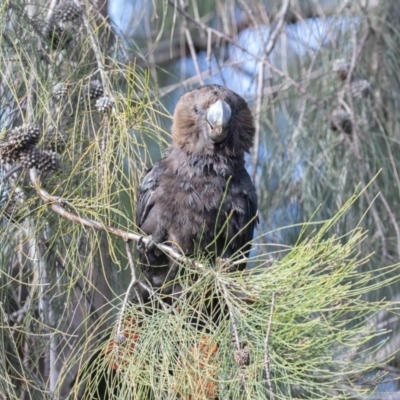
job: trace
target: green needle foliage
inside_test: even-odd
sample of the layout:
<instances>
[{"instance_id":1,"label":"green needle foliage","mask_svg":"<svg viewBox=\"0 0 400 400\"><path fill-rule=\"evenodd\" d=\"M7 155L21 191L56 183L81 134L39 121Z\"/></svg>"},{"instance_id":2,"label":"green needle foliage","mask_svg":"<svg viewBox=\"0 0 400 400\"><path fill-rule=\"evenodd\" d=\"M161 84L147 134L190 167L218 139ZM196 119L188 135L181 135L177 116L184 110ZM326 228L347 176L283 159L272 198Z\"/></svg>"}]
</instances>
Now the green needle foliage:
<instances>
[{"instance_id":1,"label":"green needle foliage","mask_svg":"<svg viewBox=\"0 0 400 400\"><path fill-rule=\"evenodd\" d=\"M186 276L197 276L196 280L181 280L182 294L171 307L164 309L155 301L151 314L144 314L140 305L130 305L124 314L126 339L120 343L115 342L116 323L107 342L93 349L102 354L82 368L81 381L98 382L102 377L114 374L107 389L113 394L115 382L119 384L117 398L163 398L167 399L184 398L196 399L213 398L212 393L218 393L219 398L244 399L335 398L339 399L358 398L371 393L385 377L375 373L388 361L379 357L379 350L383 343L381 336L386 330L377 330L373 322L379 312L390 309L395 313L398 305L384 300L373 302L364 300L365 295L375 290L381 290L393 282L389 279L382 279L375 283L376 276L362 268L368 259L360 259L357 248L367 236L359 229L352 230L345 238L339 238L331 233L343 213L352 208L349 201L337 217L322 224L319 230L301 241L278 260L270 263L265 262L265 255L258 255L254 261L257 266L243 272L232 273L204 262L201 267L182 264ZM217 298L225 313L218 323L210 318L202 320L201 328L192 322L210 298ZM72 398L90 399L95 386L87 385L83 395L76 393ZM399 264L379 270L379 275L398 273ZM248 358L243 364L236 359L241 352ZM112 365L118 365L118 369L113 372Z\"/></svg>"},{"instance_id":2,"label":"green needle foliage","mask_svg":"<svg viewBox=\"0 0 400 400\"><path fill-rule=\"evenodd\" d=\"M22 167L0 185L0 399L105 399L215 399L363 398L373 392L379 383L394 378L383 373L392 353L383 349L392 317L397 317L398 251L400 240L397 214L398 202L392 186L398 179L396 169L398 89L398 25L387 6L380 7L377 19L360 18L351 53L361 60L354 68L352 80L378 68L367 56L365 49L386 44L379 61L385 67L375 81L370 80L377 96L352 99L346 83L327 73L339 50L321 51L290 64L290 70L274 76L264 73L265 101L259 96L260 113L259 151L269 153L252 165L260 201L261 223L247 271L229 273L229 263L222 259L214 266L202 253L194 260L179 261L182 272L178 278L182 291L168 307L154 291L151 304L132 303L137 290L134 244L127 234L138 234L134 219L137 189L142 176L168 145L170 116L162 104L161 93L171 93L171 87L163 85L174 73L145 64L158 44L168 51L156 55L176 57L176 43L182 43L177 22L193 36L195 50L222 45L214 57L225 64L227 51L224 35L231 35L233 43L240 29L234 18L236 1L191 3L187 10L198 24L191 27L173 2L154 2L152 13L141 10L133 25L150 31L129 47L130 40L116 36L99 1L38 1L16 0L0 4L0 177L21 163ZM304 216L297 226L284 227L273 222L277 211L296 201ZM353 112L356 126L351 137L347 119L342 132L326 118L339 104ZM254 26L271 9L262 2L239 2ZM37 154L48 155L58 170L44 171L42 159L37 172L28 168ZM340 8L338 18L359 16L362 9ZM205 35L203 20L220 30L221 35ZM298 232L288 241L281 240L281 232ZM351 39L351 29L343 35L343 49ZM361 181L362 193L351 197ZM203 313L214 303L214 315ZM215 10L217 25L208 19ZM303 224L303 220L317 220L326 222ZM380 190L385 201L374 200ZM300 168L303 179L293 179ZM278 227L271 233L265 226ZM287 23L299 12L287 16ZM229 262L241 260L239 254Z\"/></svg>"}]
</instances>

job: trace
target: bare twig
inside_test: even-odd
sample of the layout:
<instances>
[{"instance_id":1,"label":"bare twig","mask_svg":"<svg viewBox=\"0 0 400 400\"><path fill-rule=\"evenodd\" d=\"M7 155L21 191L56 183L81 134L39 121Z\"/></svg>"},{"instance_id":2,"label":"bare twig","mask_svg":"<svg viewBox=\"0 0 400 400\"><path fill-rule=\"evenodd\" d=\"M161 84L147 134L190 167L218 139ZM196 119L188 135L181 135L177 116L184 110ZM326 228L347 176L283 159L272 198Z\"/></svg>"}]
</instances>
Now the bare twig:
<instances>
[{"instance_id":1,"label":"bare twig","mask_svg":"<svg viewBox=\"0 0 400 400\"><path fill-rule=\"evenodd\" d=\"M125 310L128 304L129 300L129 296L132 289L137 285L137 281L136 272L129 241L125 241L125 247L131 271L131 281L127 289L119 314L118 318L116 336L119 337L123 335L122 328L124 317ZM115 350L117 363L119 363L119 346L114 346ZM136 288L136 294L140 305L143 306L138 292Z\"/></svg>"},{"instance_id":2,"label":"bare twig","mask_svg":"<svg viewBox=\"0 0 400 400\"><path fill-rule=\"evenodd\" d=\"M55 333L50 331L50 327L54 326L56 315L54 311L53 305L50 300L49 288L44 294L43 302L47 309L47 316L49 328L50 340L46 352L48 351L49 355L49 389L52 394L55 391L59 376L56 366L57 358L57 337ZM50 285L51 273L49 263L45 255L45 247L42 240L38 240L38 248L40 252L39 254L42 258L43 270L42 284L44 288ZM49 240L50 229L48 225L44 230L43 234L45 241Z\"/></svg>"},{"instance_id":3,"label":"bare twig","mask_svg":"<svg viewBox=\"0 0 400 400\"><path fill-rule=\"evenodd\" d=\"M104 92L108 96L112 95L111 94L108 88L108 84L105 71L102 57L102 53L99 45L95 37L89 22L87 15L86 10L84 6L80 0L73 0L76 5L81 9L81 13L83 22L86 32L89 37L90 43L95 56L96 61L100 75L101 80Z\"/></svg>"},{"instance_id":4,"label":"bare twig","mask_svg":"<svg viewBox=\"0 0 400 400\"><path fill-rule=\"evenodd\" d=\"M204 82L202 78L202 76L201 71L199 66L197 57L197 53L194 47L192 36L190 31L187 26L187 22L185 19L183 23L183 28L185 32L186 39L188 44L191 55L196 71L199 81L203 86ZM184 0L180 0L181 7L184 8Z\"/></svg>"},{"instance_id":5,"label":"bare twig","mask_svg":"<svg viewBox=\"0 0 400 400\"><path fill-rule=\"evenodd\" d=\"M270 54L274 47L277 39L279 35L286 17L289 8L290 2L290 0L284 0L282 4L282 6L278 14L277 15L277 21L275 26L269 37L265 50L265 54L268 56Z\"/></svg>"},{"instance_id":6,"label":"bare twig","mask_svg":"<svg viewBox=\"0 0 400 400\"><path fill-rule=\"evenodd\" d=\"M43 335L51 337L53 336L51 329L51 310L49 294L49 269L41 250L39 239L35 233L33 222L30 218L27 222L27 235L29 242L29 256L33 263L34 278L33 283L33 288L38 287L40 292L39 301L39 311L43 328ZM43 362L44 365L43 370L43 378L45 382L50 378L50 374L53 367L54 367L51 362L51 347L50 349L51 339L50 342L44 349Z\"/></svg>"},{"instance_id":7,"label":"bare twig","mask_svg":"<svg viewBox=\"0 0 400 400\"><path fill-rule=\"evenodd\" d=\"M45 21L45 25L42 31L42 33L44 37L48 37L47 36L50 30L51 25L52 25L55 7L57 6L58 0L51 0L51 2L47 10L46 20Z\"/></svg>"},{"instance_id":8,"label":"bare twig","mask_svg":"<svg viewBox=\"0 0 400 400\"><path fill-rule=\"evenodd\" d=\"M269 319L268 326L265 339L265 367L266 377L270 392L270 396L271 400L274 400L274 394L271 381L270 374L270 367L269 346L269 340L271 329L273 316L275 300L275 291L272 295L270 313Z\"/></svg>"},{"instance_id":9,"label":"bare twig","mask_svg":"<svg viewBox=\"0 0 400 400\"><path fill-rule=\"evenodd\" d=\"M131 283L132 283L135 294L140 305L143 313L144 313L144 310L141 296L138 290L137 289L137 283L138 281L132 252L129 241L126 241L125 244L126 251L130 268L131 272ZM128 286L127 294L129 294L129 292L130 288Z\"/></svg>"},{"instance_id":10,"label":"bare twig","mask_svg":"<svg viewBox=\"0 0 400 400\"><path fill-rule=\"evenodd\" d=\"M228 312L229 314L236 345L236 349L240 351L241 347L239 332L238 328L232 308L229 301L229 295L227 290L226 285L223 281L219 281L222 286L222 290L224 294L227 307L228 307ZM240 370L240 375L242 382L243 387L246 392L249 398L249 392L246 377L242 370Z\"/></svg>"},{"instance_id":11,"label":"bare twig","mask_svg":"<svg viewBox=\"0 0 400 400\"><path fill-rule=\"evenodd\" d=\"M255 128L255 136L253 154L253 160L252 179L255 180L257 168L259 160L260 127L261 115L261 108L263 99L264 87L264 60L267 60L275 46L277 40L282 28L289 6L290 0L285 0L277 16L277 21L275 26L269 36L268 41L265 45L262 41L265 51L259 66L259 70L257 86L256 115ZM262 39L261 34L260 37Z\"/></svg>"},{"instance_id":12,"label":"bare twig","mask_svg":"<svg viewBox=\"0 0 400 400\"><path fill-rule=\"evenodd\" d=\"M259 69L257 87L256 113L255 124L255 132L253 148L252 165L252 169L251 174L252 180L254 183L257 176L257 170L259 161L260 143L260 138L261 116L261 111L263 95L264 70L264 64L259 62Z\"/></svg>"},{"instance_id":13,"label":"bare twig","mask_svg":"<svg viewBox=\"0 0 400 400\"><path fill-rule=\"evenodd\" d=\"M130 242L128 239L125 243L125 247L131 272L131 281L127 289L119 314L117 326L117 335L122 335L122 326L124 318L124 313L127 306L129 302L129 296L132 289L133 288L137 297L139 303L143 313L144 311L142 299L136 287L139 283L137 278L136 269L134 264L133 255L130 246Z\"/></svg>"},{"instance_id":14,"label":"bare twig","mask_svg":"<svg viewBox=\"0 0 400 400\"><path fill-rule=\"evenodd\" d=\"M89 38L92 49L95 56L96 61L103 89L104 94L109 97L112 97L112 92L110 89L106 75L102 53L100 49L100 45L97 40L90 25L86 10L81 1L82 0L74 0L74 3L81 9L81 13L84 26L87 34ZM105 155L106 151L107 142L109 126L109 119L106 115L103 119L103 126L102 133L100 150L102 155L102 162L103 178L102 182L106 182L106 175L108 170L107 168Z\"/></svg>"},{"instance_id":15,"label":"bare twig","mask_svg":"<svg viewBox=\"0 0 400 400\"><path fill-rule=\"evenodd\" d=\"M22 169L24 167L20 164L18 164L16 165L10 169L6 171L6 173L2 176L0 176L0 184L1 184L8 180L12 175Z\"/></svg>"},{"instance_id":16,"label":"bare twig","mask_svg":"<svg viewBox=\"0 0 400 400\"><path fill-rule=\"evenodd\" d=\"M160 89L158 93L159 97L161 98L179 88L188 86L199 82L198 78L196 75L182 81L165 87ZM263 87L263 96L272 95L278 93L282 93L290 89L291 85L288 83L280 83L273 86L267 86ZM320 69L313 72L311 72L304 77L299 77L299 83L306 82L310 82L315 79L321 78L325 73L322 69ZM211 78L214 74L218 73L221 69L220 67L207 71L203 72L202 75L203 78ZM235 61L229 60L223 65L227 66L231 66L237 68L238 65L243 63L243 61Z\"/></svg>"}]
</instances>

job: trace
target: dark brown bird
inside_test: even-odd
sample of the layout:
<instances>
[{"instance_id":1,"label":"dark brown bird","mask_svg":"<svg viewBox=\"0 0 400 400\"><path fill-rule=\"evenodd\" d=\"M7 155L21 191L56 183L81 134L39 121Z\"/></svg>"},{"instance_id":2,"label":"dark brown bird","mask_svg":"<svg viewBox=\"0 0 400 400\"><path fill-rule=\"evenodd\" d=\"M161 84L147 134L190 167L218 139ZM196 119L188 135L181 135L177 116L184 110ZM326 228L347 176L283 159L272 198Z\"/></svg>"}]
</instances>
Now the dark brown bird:
<instances>
[{"instance_id":1,"label":"dark brown bird","mask_svg":"<svg viewBox=\"0 0 400 400\"><path fill-rule=\"evenodd\" d=\"M251 112L245 100L239 95L225 87L213 84L200 87L187 93L180 98L175 109L172 130L173 143L166 153L165 157L158 161L146 175L140 187L136 213L137 224L142 233L151 237L155 243L165 243L174 246L187 256L193 256L201 252L212 257L230 258L233 254L241 254L247 256L250 251L257 210L257 196L249 175L246 170L244 156L252 146L255 129ZM145 278L154 289L162 287L165 294L169 293L174 289L166 284L174 279L179 268L173 261L154 246L141 246L139 248L139 259ZM238 268L243 270L247 264L243 263Z\"/></svg>"}]
</instances>

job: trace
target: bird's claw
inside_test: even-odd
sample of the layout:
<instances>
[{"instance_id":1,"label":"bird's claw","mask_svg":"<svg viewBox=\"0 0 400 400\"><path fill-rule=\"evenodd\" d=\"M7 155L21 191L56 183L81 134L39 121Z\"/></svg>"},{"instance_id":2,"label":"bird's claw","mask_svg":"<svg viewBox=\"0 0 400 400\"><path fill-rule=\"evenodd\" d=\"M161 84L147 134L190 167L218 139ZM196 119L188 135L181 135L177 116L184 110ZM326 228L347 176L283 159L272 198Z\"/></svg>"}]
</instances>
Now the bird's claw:
<instances>
[{"instance_id":1,"label":"bird's claw","mask_svg":"<svg viewBox=\"0 0 400 400\"><path fill-rule=\"evenodd\" d=\"M143 238L144 239L143 237L140 237L137 243L137 250L141 251L142 250L143 250L145 246L144 242Z\"/></svg>"},{"instance_id":2,"label":"bird's claw","mask_svg":"<svg viewBox=\"0 0 400 400\"><path fill-rule=\"evenodd\" d=\"M154 240L152 235L146 238L146 241L144 237L142 237L138 240L137 247L138 251L143 251L147 253L151 251L157 255L160 251L157 247L157 243L159 243L155 240Z\"/></svg>"},{"instance_id":3,"label":"bird's claw","mask_svg":"<svg viewBox=\"0 0 400 400\"><path fill-rule=\"evenodd\" d=\"M145 251L146 252L152 250L155 246L155 244L153 240L151 234L148 238L140 237L137 244L137 249L141 251Z\"/></svg>"}]
</instances>

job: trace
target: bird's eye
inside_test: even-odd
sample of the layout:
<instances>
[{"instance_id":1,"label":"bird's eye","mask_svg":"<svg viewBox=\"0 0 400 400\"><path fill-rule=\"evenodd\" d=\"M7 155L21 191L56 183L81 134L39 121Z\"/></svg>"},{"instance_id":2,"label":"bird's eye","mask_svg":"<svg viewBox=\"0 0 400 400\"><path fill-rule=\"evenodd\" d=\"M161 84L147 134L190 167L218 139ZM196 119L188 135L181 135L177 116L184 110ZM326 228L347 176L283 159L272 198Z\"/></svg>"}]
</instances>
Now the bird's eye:
<instances>
[{"instance_id":1,"label":"bird's eye","mask_svg":"<svg viewBox=\"0 0 400 400\"><path fill-rule=\"evenodd\" d=\"M198 106L194 106L194 112L197 114L199 110L198 111Z\"/></svg>"}]
</instances>

